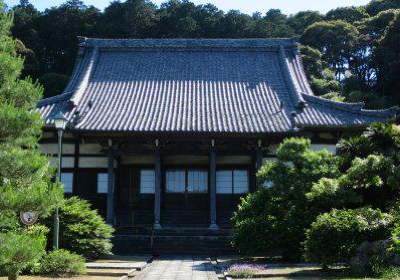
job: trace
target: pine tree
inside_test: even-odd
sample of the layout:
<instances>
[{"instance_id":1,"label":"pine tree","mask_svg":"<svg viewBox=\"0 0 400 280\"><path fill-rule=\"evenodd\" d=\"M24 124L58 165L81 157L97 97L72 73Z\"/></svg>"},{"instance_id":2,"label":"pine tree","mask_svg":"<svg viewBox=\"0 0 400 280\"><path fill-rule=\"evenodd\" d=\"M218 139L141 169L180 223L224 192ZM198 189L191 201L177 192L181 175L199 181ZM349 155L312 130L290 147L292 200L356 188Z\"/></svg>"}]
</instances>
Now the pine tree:
<instances>
[{"instance_id":1,"label":"pine tree","mask_svg":"<svg viewBox=\"0 0 400 280\"><path fill-rule=\"evenodd\" d=\"M22 79L20 78L24 63L24 59L16 54L16 42L9 33L12 26L12 15L8 13L2 0L0 0L0 216L13 216L22 211L36 211L42 216L49 215L54 208L62 199L62 188L57 184L50 182L54 175L54 169L50 167L49 160L46 156L42 155L38 149L38 144L41 134L41 129L43 122L39 113L35 109L35 104L41 97L43 88L29 78ZM2 229L0 235L0 267L9 275L9 279L17 279L19 273L28 263L37 258L44 252L45 240L42 235L23 230L22 226Z\"/></svg>"}]
</instances>

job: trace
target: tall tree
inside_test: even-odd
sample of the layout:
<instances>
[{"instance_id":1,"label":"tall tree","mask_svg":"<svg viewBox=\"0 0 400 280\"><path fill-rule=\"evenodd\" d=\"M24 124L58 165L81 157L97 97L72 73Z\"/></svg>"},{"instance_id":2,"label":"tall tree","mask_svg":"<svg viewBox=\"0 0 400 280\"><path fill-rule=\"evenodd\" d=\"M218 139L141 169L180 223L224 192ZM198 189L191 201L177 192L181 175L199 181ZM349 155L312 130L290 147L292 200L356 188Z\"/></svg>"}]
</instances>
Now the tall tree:
<instances>
[{"instance_id":1,"label":"tall tree","mask_svg":"<svg viewBox=\"0 0 400 280\"><path fill-rule=\"evenodd\" d=\"M308 27L303 34L300 40L302 43L311 47L317 49L323 53L323 60L329 63L329 67L335 70L339 80L344 78L347 70L352 68L354 60L354 56L356 53L359 40L359 32L356 27L346 22L338 20L339 21L324 21L315 23Z\"/></svg>"},{"instance_id":2,"label":"tall tree","mask_svg":"<svg viewBox=\"0 0 400 280\"><path fill-rule=\"evenodd\" d=\"M326 15L326 20L330 21L335 20L340 20L348 22L353 24L354 22L363 20L364 19L369 17L369 15L366 11L364 7L357 7L354 6L350 7L342 7L329 11Z\"/></svg>"},{"instance_id":3,"label":"tall tree","mask_svg":"<svg viewBox=\"0 0 400 280\"><path fill-rule=\"evenodd\" d=\"M396 17L400 12L400 10L391 9L387 10L381 12L375 16L363 19L362 21L355 23L355 25L362 35L367 36L367 39L370 43L370 49L372 52L372 48L377 46L378 42L382 37L384 35L385 31L388 26Z\"/></svg>"},{"instance_id":4,"label":"tall tree","mask_svg":"<svg viewBox=\"0 0 400 280\"><path fill-rule=\"evenodd\" d=\"M224 17L224 11L220 10L214 5L210 4L201 5L199 17L197 21L201 29L201 37L206 38L219 38L223 35L221 32L222 21Z\"/></svg>"},{"instance_id":5,"label":"tall tree","mask_svg":"<svg viewBox=\"0 0 400 280\"><path fill-rule=\"evenodd\" d=\"M38 148L38 140L41 133L42 120L39 112L32 110L42 93L42 87L32 82L30 78L20 78L24 63L24 59L17 54L16 47L16 41L11 38L10 33L12 25L12 16L4 11L4 3L0 0L0 60L0 214L13 217L19 211L36 211L42 215L48 214L62 197L62 189L51 182L53 171L49 164L49 159L41 154ZM18 273L31 261L37 258L44 250L45 240L43 236L27 233L21 229L7 229L0 234L0 267L4 268L9 275L9 279L18 279Z\"/></svg>"},{"instance_id":6,"label":"tall tree","mask_svg":"<svg viewBox=\"0 0 400 280\"><path fill-rule=\"evenodd\" d=\"M35 49L39 49L41 46L41 41L39 38L37 29L36 24L41 15L39 11L27 0L20 0L20 3L12 8L12 10L14 17L14 24L12 28L12 33L14 37L20 40L20 42L17 47L18 49L18 53L22 55L25 59L25 67L23 73L24 76L32 76L35 78L39 77L41 70L41 66L34 52Z\"/></svg>"},{"instance_id":7,"label":"tall tree","mask_svg":"<svg viewBox=\"0 0 400 280\"><path fill-rule=\"evenodd\" d=\"M254 19L248 15L244 14L237 10L231 10L226 13L224 18L222 22L222 37L229 38L242 38L253 37L251 33L254 29Z\"/></svg>"},{"instance_id":8,"label":"tall tree","mask_svg":"<svg viewBox=\"0 0 400 280\"><path fill-rule=\"evenodd\" d=\"M125 2L114 1L106 8L99 21L98 31L102 36L110 38L138 38L155 37L155 29L158 19L156 12L156 5L147 0L128 0Z\"/></svg>"},{"instance_id":9,"label":"tall tree","mask_svg":"<svg viewBox=\"0 0 400 280\"><path fill-rule=\"evenodd\" d=\"M400 1L396 0L371 0L371 1L366 7L366 11L372 16L374 16L383 11L391 9L400 9Z\"/></svg>"},{"instance_id":10,"label":"tall tree","mask_svg":"<svg viewBox=\"0 0 400 280\"><path fill-rule=\"evenodd\" d=\"M271 9L266 13L265 17L261 18L253 17L255 23L255 27L253 33L253 37L270 38L292 37L295 35L295 31L289 26L287 20L287 16L282 13L279 9Z\"/></svg>"},{"instance_id":11,"label":"tall tree","mask_svg":"<svg viewBox=\"0 0 400 280\"><path fill-rule=\"evenodd\" d=\"M400 79L399 81L400 73L400 15L397 15L395 19L388 26L383 37L380 41L378 46L376 47L374 61L377 66L378 78L378 86L383 94L390 96L390 104L399 104L400 100Z\"/></svg>"},{"instance_id":12,"label":"tall tree","mask_svg":"<svg viewBox=\"0 0 400 280\"><path fill-rule=\"evenodd\" d=\"M320 12L316 11L301 11L294 15L289 17L288 20L288 25L297 33L295 34L301 35L307 27L316 22L322 21L324 17Z\"/></svg>"},{"instance_id":13,"label":"tall tree","mask_svg":"<svg viewBox=\"0 0 400 280\"><path fill-rule=\"evenodd\" d=\"M158 37L177 38L200 37L200 27L197 21L201 6L197 6L193 3L186 0L181 1L179 0L170 0L162 4L158 12L160 19L158 27Z\"/></svg>"},{"instance_id":14,"label":"tall tree","mask_svg":"<svg viewBox=\"0 0 400 280\"><path fill-rule=\"evenodd\" d=\"M85 6L81 0L70 0L58 7L54 7L46 10L40 18L38 22L38 27L42 44L42 48L36 50L36 54L44 64L45 72L52 72L69 75L72 71L75 63L75 59L78 46L77 36L93 36L97 34L96 31L97 23L100 16L100 11L92 6Z\"/></svg>"}]
</instances>

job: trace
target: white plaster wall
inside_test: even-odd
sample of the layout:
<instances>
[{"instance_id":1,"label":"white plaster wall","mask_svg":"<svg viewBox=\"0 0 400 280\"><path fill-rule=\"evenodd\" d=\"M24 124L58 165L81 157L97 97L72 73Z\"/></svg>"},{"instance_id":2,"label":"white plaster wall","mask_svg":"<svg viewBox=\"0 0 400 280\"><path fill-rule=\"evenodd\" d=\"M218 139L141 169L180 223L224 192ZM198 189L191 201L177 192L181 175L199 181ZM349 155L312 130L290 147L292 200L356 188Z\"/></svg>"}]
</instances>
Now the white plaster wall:
<instances>
[{"instance_id":1,"label":"white plaster wall","mask_svg":"<svg viewBox=\"0 0 400 280\"><path fill-rule=\"evenodd\" d=\"M330 153L335 154L336 154L336 145L330 144L312 144L310 147L311 150L315 151L319 151L325 149L329 151Z\"/></svg>"},{"instance_id":2,"label":"white plaster wall","mask_svg":"<svg viewBox=\"0 0 400 280\"><path fill-rule=\"evenodd\" d=\"M48 143L44 144L40 144L40 149L43 154L52 155L57 155L58 153L58 148L57 144L50 143L46 144ZM65 144L67 143L63 144L63 154L74 154L75 152L75 145L73 144Z\"/></svg>"},{"instance_id":3,"label":"white plaster wall","mask_svg":"<svg viewBox=\"0 0 400 280\"><path fill-rule=\"evenodd\" d=\"M251 156L218 156L218 153L217 155L217 164L250 164L252 163L252 159Z\"/></svg>"},{"instance_id":4,"label":"white plaster wall","mask_svg":"<svg viewBox=\"0 0 400 280\"><path fill-rule=\"evenodd\" d=\"M101 154L101 149L102 149L101 145L97 144L80 144L79 149L79 153L82 154Z\"/></svg>"},{"instance_id":5,"label":"white plaster wall","mask_svg":"<svg viewBox=\"0 0 400 280\"><path fill-rule=\"evenodd\" d=\"M79 168L107 168L108 166L108 158L104 157L80 157L79 160ZM114 165L115 167L115 163L114 161Z\"/></svg>"},{"instance_id":6,"label":"white plaster wall","mask_svg":"<svg viewBox=\"0 0 400 280\"><path fill-rule=\"evenodd\" d=\"M73 168L74 166L74 158L72 157L65 157L65 155L62 159L62 168ZM58 163L58 158L56 157L52 157L50 163L50 165L57 165Z\"/></svg>"},{"instance_id":7,"label":"white plaster wall","mask_svg":"<svg viewBox=\"0 0 400 280\"><path fill-rule=\"evenodd\" d=\"M336 154L336 145L332 144L311 144L310 149L315 151L319 151L325 149L334 154ZM275 144L268 147L269 151L269 154L274 155L276 155L277 149L279 148L279 144Z\"/></svg>"},{"instance_id":8,"label":"white plaster wall","mask_svg":"<svg viewBox=\"0 0 400 280\"><path fill-rule=\"evenodd\" d=\"M68 132L64 132L63 135L64 138L70 139L74 138L74 135L72 133Z\"/></svg>"},{"instance_id":9,"label":"white plaster wall","mask_svg":"<svg viewBox=\"0 0 400 280\"><path fill-rule=\"evenodd\" d=\"M321 133L317 135L322 139L333 140L335 139L335 136L331 133Z\"/></svg>"},{"instance_id":10,"label":"white plaster wall","mask_svg":"<svg viewBox=\"0 0 400 280\"><path fill-rule=\"evenodd\" d=\"M43 132L42 134L42 138L45 139L53 138L54 134L55 133L49 132Z\"/></svg>"},{"instance_id":11,"label":"white plaster wall","mask_svg":"<svg viewBox=\"0 0 400 280\"><path fill-rule=\"evenodd\" d=\"M209 160L210 159L206 156L165 156L163 159L163 163L166 164L208 164Z\"/></svg>"},{"instance_id":12,"label":"white plaster wall","mask_svg":"<svg viewBox=\"0 0 400 280\"><path fill-rule=\"evenodd\" d=\"M121 163L124 164L153 164L155 163L155 159L154 156L123 156L121 159Z\"/></svg>"}]
</instances>

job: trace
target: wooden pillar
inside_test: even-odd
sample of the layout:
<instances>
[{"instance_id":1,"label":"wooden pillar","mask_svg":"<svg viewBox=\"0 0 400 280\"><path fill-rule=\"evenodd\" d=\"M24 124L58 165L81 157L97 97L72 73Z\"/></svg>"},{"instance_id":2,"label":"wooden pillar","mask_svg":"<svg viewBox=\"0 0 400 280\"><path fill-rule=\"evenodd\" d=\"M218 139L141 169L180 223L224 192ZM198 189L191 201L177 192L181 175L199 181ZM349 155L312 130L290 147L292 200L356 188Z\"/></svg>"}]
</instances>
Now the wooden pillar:
<instances>
[{"instance_id":1,"label":"wooden pillar","mask_svg":"<svg viewBox=\"0 0 400 280\"><path fill-rule=\"evenodd\" d=\"M256 148L255 165L255 178L254 190L256 190L258 188L257 177L256 175L258 171L259 171L262 166L262 144L261 140L258 140L257 149Z\"/></svg>"},{"instance_id":2,"label":"wooden pillar","mask_svg":"<svg viewBox=\"0 0 400 280\"><path fill-rule=\"evenodd\" d=\"M161 159L161 153L158 140L157 138L155 145L156 145L155 152L155 195L154 204L154 229L162 229L161 222L160 224L161 218L161 186L162 180Z\"/></svg>"},{"instance_id":3,"label":"wooden pillar","mask_svg":"<svg viewBox=\"0 0 400 280\"><path fill-rule=\"evenodd\" d=\"M116 166L114 178L114 205L114 225L118 227L119 226L118 222L118 202L120 195L120 191L121 181L120 183L121 177L121 158L122 157L119 156L115 157L116 165Z\"/></svg>"},{"instance_id":4,"label":"wooden pillar","mask_svg":"<svg viewBox=\"0 0 400 280\"><path fill-rule=\"evenodd\" d=\"M256 171L258 171L262 166L262 143L260 139L258 142L256 153Z\"/></svg>"},{"instance_id":5,"label":"wooden pillar","mask_svg":"<svg viewBox=\"0 0 400 280\"><path fill-rule=\"evenodd\" d=\"M108 225L114 225L114 156L111 151L111 148L108 152L108 182L107 203L107 215L106 220Z\"/></svg>"},{"instance_id":6,"label":"wooden pillar","mask_svg":"<svg viewBox=\"0 0 400 280\"><path fill-rule=\"evenodd\" d=\"M210 224L209 229L218 229L216 213L216 155L215 144L214 140L212 140L209 158L209 168L210 188L209 187L210 193Z\"/></svg>"}]
</instances>

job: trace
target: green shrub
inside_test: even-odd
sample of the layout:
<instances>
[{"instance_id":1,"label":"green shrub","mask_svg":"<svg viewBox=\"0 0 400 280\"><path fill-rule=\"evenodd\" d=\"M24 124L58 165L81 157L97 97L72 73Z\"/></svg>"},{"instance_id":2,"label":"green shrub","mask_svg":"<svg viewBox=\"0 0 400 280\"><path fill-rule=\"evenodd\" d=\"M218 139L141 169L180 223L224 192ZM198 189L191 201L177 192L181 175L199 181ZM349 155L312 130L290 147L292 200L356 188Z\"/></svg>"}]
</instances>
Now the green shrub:
<instances>
[{"instance_id":1,"label":"green shrub","mask_svg":"<svg viewBox=\"0 0 400 280\"><path fill-rule=\"evenodd\" d=\"M383 240L371 242L365 242L358 246L355 252L355 254L351 259L350 264L350 268L353 275L360 276L369 276L378 277L387 276L387 273L391 272L391 273L395 272L391 269L389 269L394 263L395 258L395 254L389 250L393 242L390 238L387 240ZM388 277L384 277L385 279Z\"/></svg>"},{"instance_id":2,"label":"green shrub","mask_svg":"<svg viewBox=\"0 0 400 280\"><path fill-rule=\"evenodd\" d=\"M392 232L393 245L391 247L391 251L395 253L398 256L400 256L400 224L398 220L397 221L396 225L394 228ZM390 212L393 214L394 212L395 211ZM399 218L399 216L396 216L396 218Z\"/></svg>"},{"instance_id":3,"label":"green shrub","mask_svg":"<svg viewBox=\"0 0 400 280\"><path fill-rule=\"evenodd\" d=\"M1 273L9 276L9 279L17 279L20 272L28 267L32 263L39 259L45 251L46 239L44 235L20 231L10 231L6 233L0 233L0 263Z\"/></svg>"},{"instance_id":4,"label":"green shrub","mask_svg":"<svg viewBox=\"0 0 400 280\"><path fill-rule=\"evenodd\" d=\"M88 259L93 259L98 258L104 255L111 254L112 245L111 240L114 229L105 223L104 219L98 214L96 210L92 210L90 203L82 199L73 196L72 198L66 199L60 209L60 247L83 256ZM46 222L49 226L52 225L53 220L49 218ZM49 241L52 240L52 231L49 235ZM52 243L49 242L49 248Z\"/></svg>"},{"instance_id":5,"label":"green shrub","mask_svg":"<svg viewBox=\"0 0 400 280\"><path fill-rule=\"evenodd\" d=\"M316 183L314 183L312 188L310 192L306 194L307 200L315 206L328 211L335 207L337 208L342 207L353 205L359 205L362 201L362 197L355 192L352 188L347 188L342 186L339 179L323 178Z\"/></svg>"},{"instance_id":6,"label":"green shrub","mask_svg":"<svg viewBox=\"0 0 400 280\"><path fill-rule=\"evenodd\" d=\"M305 240L305 231L311 224L319 213L318 209L308 202L306 195L312 188L313 184L323 177L337 178L339 174L334 156L326 150L316 152L309 149L311 141L307 139L291 138L284 141L280 146L277 152L278 162L269 162L261 168L257 175L260 185L268 181L269 188L261 188L256 192L243 199L233 217L234 227L232 245L242 253L253 254L261 254L272 250L283 251L285 258L296 259L300 258L302 254L301 242Z\"/></svg>"},{"instance_id":7,"label":"green shrub","mask_svg":"<svg viewBox=\"0 0 400 280\"><path fill-rule=\"evenodd\" d=\"M272 212L268 212L271 208L271 198L267 189L259 189L256 193L250 194L244 199L242 201L234 215L233 218L235 225L233 233L232 244L236 249L243 253L254 254L262 254L272 249L278 249L272 244L276 244L278 238L274 234L273 228L278 222Z\"/></svg>"},{"instance_id":8,"label":"green shrub","mask_svg":"<svg viewBox=\"0 0 400 280\"><path fill-rule=\"evenodd\" d=\"M60 249L61 250L52 251L48 252L40 261L40 268L39 273L43 275L60 276L71 276L83 274L86 272L85 261L83 257L79 255L73 253L66 250Z\"/></svg>"},{"instance_id":9,"label":"green shrub","mask_svg":"<svg viewBox=\"0 0 400 280\"><path fill-rule=\"evenodd\" d=\"M333 210L329 213L321 214L306 233L306 241L304 242L306 254L308 260L318 262L326 266L340 262L349 262L350 258L354 255L357 248L360 244L366 241L374 241L383 240L389 238L391 229L393 225L393 219L391 215L383 213L379 210L374 210L370 208L362 208L353 210Z\"/></svg>"},{"instance_id":10,"label":"green shrub","mask_svg":"<svg viewBox=\"0 0 400 280\"><path fill-rule=\"evenodd\" d=\"M387 266L389 267L383 266L385 267L381 267L376 270L373 276L376 277L378 277L384 279L398 279L400 276L400 268L396 266Z\"/></svg>"},{"instance_id":11,"label":"green shrub","mask_svg":"<svg viewBox=\"0 0 400 280\"><path fill-rule=\"evenodd\" d=\"M0 215L0 232L5 233L9 231L11 231L16 230L21 228L19 220L15 212L5 211L7 212L1 212Z\"/></svg>"}]
</instances>

